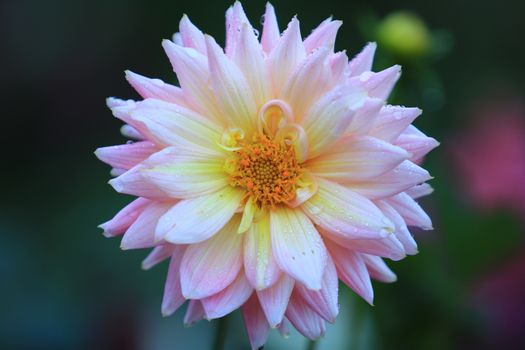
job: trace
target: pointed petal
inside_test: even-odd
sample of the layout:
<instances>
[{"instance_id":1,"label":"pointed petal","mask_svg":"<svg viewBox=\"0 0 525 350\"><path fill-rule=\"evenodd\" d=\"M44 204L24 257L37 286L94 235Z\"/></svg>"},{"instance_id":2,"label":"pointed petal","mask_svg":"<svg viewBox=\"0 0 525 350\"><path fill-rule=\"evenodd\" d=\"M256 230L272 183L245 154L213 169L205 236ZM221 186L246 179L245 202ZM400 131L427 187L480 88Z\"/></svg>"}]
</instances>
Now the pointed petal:
<instances>
[{"instance_id":1,"label":"pointed petal","mask_svg":"<svg viewBox=\"0 0 525 350\"><path fill-rule=\"evenodd\" d=\"M348 69L351 77L360 75L365 72L371 71L374 57L377 45L376 43L372 42L366 45L361 52L357 55L349 62Z\"/></svg>"},{"instance_id":2,"label":"pointed petal","mask_svg":"<svg viewBox=\"0 0 525 350\"><path fill-rule=\"evenodd\" d=\"M153 202L146 206L133 224L129 228L124 235L121 242L121 247L123 250L132 249L136 249L152 247L156 244L155 237L155 228L160 217L165 214L168 209L173 205L173 203L159 202Z\"/></svg>"},{"instance_id":3,"label":"pointed petal","mask_svg":"<svg viewBox=\"0 0 525 350\"><path fill-rule=\"evenodd\" d=\"M256 108L253 95L243 74L239 69L223 52L212 37L206 35L206 41L210 74L210 83L219 104L223 113L223 117L228 118L230 127L239 127L246 131L250 131L255 129L256 113Z\"/></svg>"},{"instance_id":4,"label":"pointed petal","mask_svg":"<svg viewBox=\"0 0 525 350\"><path fill-rule=\"evenodd\" d=\"M145 198L137 198L122 209L110 220L98 226L103 229L105 237L113 237L124 233L131 225L137 218L144 209L151 201Z\"/></svg>"},{"instance_id":5,"label":"pointed petal","mask_svg":"<svg viewBox=\"0 0 525 350\"><path fill-rule=\"evenodd\" d=\"M359 135L368 135L370 131L374 125L375 121L378 117L380 112L384 105L384 100L377 98L367 98L363 104L355 113L351 123L346 131L347 133Z\"/></svg>"},{"instance_id":6,"label":"pointed petal","mask_svg":"<svg viewBox=\"0 0 525 350\"><path fill-rule=\"evenodd\" d=\"M301 123L303 126L308 137L309 151L309 157L314 158L330 148L344 133L351 123L355 113L363 104L366 99L365 91L347 86L339 86L326 94L315 103L306 114Z\"/></svg>"},{"instance_id":7,"label":"pointed petal","mask_svg":"<svg viewBox=\"0 0 525 350\"><path fill-rule=\"evenodd\" d=\"M296 284L296 290L303 298L308 305L324 319L329 322L334 323L339 312L338 295L338 277L335 265L330 256L328 256L327 264L323 278L321 291L313 291L308 289L301 284Z\"/></svg>"},{"instance_id":8,"label":"pointed petal","mask_svg":"<svg viewBox=\"0 0 525 350\"><path fill-rule=\"evenodd\" d=\"M370 304L373 305L373 289L368 271L364 261L360 254L344 248L335 243L331 242L327 239L326 243L335 264L340 279L349 287L353 290Z\"/></svg>"},{"instance_id":9,"label":"pointed petal","mask_svg":"<svg viewBox=\"0 0 525 350\"><path fill-rule=\"evenodd\" d=\"M401 134L395 142L396 145L403 148L412 154L411 161L416 162L420 161L425 155L435 148L439 146L439 142L431 137L423 136L412 134Z\"/></svg>"},{"instance_id":10,"label":"pointed petal","mask_svg":"<svg viewBox=\"0 0 525 350\"><path fill-rule=\"evenodd\" d=\"M418 253L417 244L408 229L403 218L401 216L395 209L386 202L381 200L376 202L376 204L381 211L394 223L395 227L395 236L402 244L406 253L409 255L414 255Z\"/></svg>"},{"instance_id":11,"label":"pointed petal","mask_svg":"<svg viewBox=\"0 0 525 350\"><path fill-rule=\"evenodd\" d=\"M416 185L424 182L432 178L426 170L407 160L406 160L394 169L376 177L360 182L357 181L345 184L346 187L366 197L373 199L380 199L392 196L402 192Z\"/></svg>"},{"instance_id":12,"label":"pointed petal","mask_svg":"<svg viewBox=\"0 0 525 350\"><path fill-rule=\"evenodd\" d=\"M182 42L182 45L186 47L195 49L197 51L202 54L206 54L206 48L205 44L204 35L190 20L187 15L184 14L179 24L180 37Z\"/></svg>"},{"instance_id":13,"label":"pointed petal","mask_svg":"<svg viewBox=\"0 0 525 350\"><path fill-rule=\"evenodd\" d=\"M318 179L319 189L315 195L302 205L302 208L314 223L324 229L329 231L334 235L339 236L345 239L381 238L386 236L387 232L392 232L394 228L392 224L370 200L333 182L325 180Z\"/></svg>"},{"instance_id":14,"label":"pointed petal","mask_svg":"<svg viewBox=\"0 0 525 350\"><path fill-rule=\"evenodd\" d=\"M367 254L360 254L365 263L369 272L370 276L374 279L378 281L388 283L395 282L397 279L397 277L380 257Z\"/></svg>"},{"instance_id":15,"label":"pointed petal","mask_svg":"<svg viewBox=\"0 0 525 350\"><path fill-rule=\"evenodd\" d=\"M298 292L294 291L287 310L286 313L286 317L301 334L313 341L323 335L326 329L325 321L312 309L310 307Z\"/></svg>"},{"instance_id":16,"label":"pointed petal","mask_svg":"<svg viewBox=\"0 0 525 350\"><path fill-rule=\"evenodd\" d=\"M241 27L239 43L233 56L233 60L240 69L245 77L252 92L255 100L256 107L259 108L265 103L270 100L271 92L271 83L268 78L269 75L267 65L264 59L264 54L255 34L252 27L246 24Z\"/></svg>"},{"instance_id":17,"label":"pointed petal","mask_svg":"<svg viewBox=\"0 0 525 350\"><path fill-rule=\"evenodd\" d=\"M276 260L281 269L296 279L305 284L307 288L317 290L321 288L322 278L327 259L325 247L319 234L311 222L305 214L298 210L282 207L272 211L270 215L272 243L272 249Z\"/></svg>"},{"instance_id":18,"label":"pointed petal","mask_svg":"<svg viewBox=\"0 0 525 350\"><path fill-rule=\"evenodd\" d=\"M291 325L287 318L283 318L282 322L279 324L278 329L279 332L281 336L285 339L286 339L289 337L290 333L290 329Z\"/></svg>"},{"instance_id":19,"label":"pointed petal","mask_svg":"<svg viewBox=\"0 0 525 350\"><path fill-rule=\"evenodd\" d=\"M179 147L168 147L154 155L144 162L144 167L141 171L144 179L153 184L173 198L189 198L201 196L216 192L228 185L228 178L224 170L225 157L211 154L205 150L201 150L197 148Z\"/></svg>"},{"instance_id":20,"label":"pointed petal","mask_svg":"<svg viewBox=\"0 0 525 350\"><path fill-rule=\"evenodd\" d=\"M263 215L258 221L252 224L250 228L246 233L244 245L244 266L246 275L252 286L258 290L267 288L275 283L281 274L272 252L271 241L270 224L269 215Z\"/></svg>"},{"instance_id":21,"label":"pointed petal","mask_svg":"<svg viewBox=\"0 0 525 350\"><path fill-rule=\"evenodd\" d=\"M233 6L229 7L226 13L226 39L225 52L228 57L233 57L238 49L241 44L241 31L243 26L247 26L253 34L253 29L248 19L240 2L236 1Z\"/></svg>"},{"instance_id":22,"label":"pointed petal","mask_svg":"<svg viewBox=\"0 0 525 350\"><path fill-rule=\"evenodd\" d=\"M392 206L403 218L409 226L414 226L419 227L426 230L432 230L432 223L430 218L414 199L411 198L407 193L401 193L397 195L387 199L386 202Z\"/></svg>"},{"instance_id":23,"label":"pointed petal","mask_svg":"<svg viewBox=\"0 0 525 350\"><path fill-rule=\"evenodd\" d=\"M198 146L213 150L217 150L217 144L220 140L223 128L212 122L208 119L188 109L169 103L158 100L148 99L131 105L113 108L113 113L119 117L119 113L127 113L136 128L149 139L161 145L167 146L174 145Z\"/></svg>"},{"instance_id":24,"label":"pointed petal","mask_svg":"<svg viewBox=\"0 0 525 350\"><path fill-rule=\"evenodd\" d=\"M99 148L94 152L98 159L115 168L128 170L144 160L158 150L157 146L153 143L149 141L139 141L141 142L128 143L126 144Z\"/></svg>"},{"instance_id":25,"label":"pointed petal","mask_svg":"<svg viewBox=\"0 0 525 350\"><path fill-rule=\"evenodd\" d=\"M417 199L421 197L426 196L432 193L435 190L427 183L422 183L424 184L417 185L405 191L405 193L409 195L412 199Z\"/></svg>"},{"instance_id":26,"label":"pointed petal","mask_svg":"<svg viewBox=\"0 0 525 350\"><path fill-rule=\"evenodd\" d=\"M109 184L118 192L151 199L159 199L164 200L169 199L169 195L161 190L156 186L145 180L142 173L143 166L140 164L123 173L117 177L109 181Z\"/></svg>"},{"instance_id":27,"label":"pointed petal","mask_svg":"<svg viewBox=\"0 0 525 350\"><path fill-rule=\"evenodd\" d=\"M206 241L200 243L189 245L183 257L181 264L181 280L182 294L188 299L201 299L215 294L224 289L233 282L241 269L242 265L242 235L238 235L236 232L240 221L240 217L235 217L214 236Z\"/></svg>"},{"instance_id":28,"label":"pointed petal","mask_svg":"<svg viewBox=\"0 0 525 350\"><path fill-rule=\"evenodd\" d=\"M183 92L181 88L166 83L159 79L152 79L132 72L128 70L125 71L126 78L130 84L144 99L151 98L157 99L187 107L187 103L185 100Z\"/></svg>"},{"instance_id":29,"label":"pointed petal","mask_svg":"<svg viewBox=\"0 0 525 350\"><path fill-rule=\"evenodd\" d=\"M174 246L173 252L168 270L167 278L165 286L161 309L163 316L168 316L174 313L186 300L183 296L181 291L180 276L180 266L185 248L184 246Z\"/></svg>"},{"instance_id":30,"label":"pointed petal","mask_svg":"<svg viewBox=\"0 0 525 350\"><path fill-rule=\"evenodd\" d=\"M280 33L274 9L272 5L268 1L266 4L266 10L264 15L262 36L261 37L261 44L263 49L265 53L269 54L273 49L276 45L280 37Z\"/></svg>"},{"instance_id":31,"label":"pointed petal","mask_svg":"<svg viewBox=\"0 0 525 350\"><path fill-rule=\"evenodd\" d=\"M393 169L410 156L404 149L370 136L355 136L349 135L343 137L330 149L315 159L308 163L308 169L317 176L321 176L337 182L342 183L354 180L365 180L382 174Z\"/></svg>"},{"instance_id":32,"label":"pointed petal","mask_svg":"<svg viewBox=\"0 0 525 350\"><path fill-rule=\"evenodd\" d=\"M208 66L208 61L206 56L191 48L187 48L177 45L170 41L164 40L162 45L171 63L176 74L181 87L183 89L185 98L195 111L216 121L221 122L221 115L213 91L209 86L210 74Z\"/></svg>"},{"instance_id":33,"label":"pointed petal","mask_svg":"<svg viewBox=\"0 0 525 350\"><path fill-rule=\"evenodd\" d=\"M269 330L269 326L267 322L260 306L257 298L254 293L249 300L245 303L241 309L249 340L251 346L253 350L261 349L266 342L268 336Z\"/></svg>"},{"instance_id":34,"label":"pointed petal","mask_svg":"<svg viewBox=\"0 0 525 350\"><path fill-rule=\"evenodd\" d=\"M260 291L257 291L257 295L260 303L270 327L274 328L282 322L294 285L294 280L286 274L282 274L279 280L275 284L270 287Z\"/></svg>"},{"instance_id":35,"label":"pointed petal","mask_svg":"<svg viewBox=\"0 0 525 350\"><path fill-rule=\"evenodd\" d=\"M338 30L342 24L342 21L338 20L333 21L329 18L322 22L304 41L304 45L307 52L311 52L320 47L325 46L329 48L333 51Z\"/></svg>"},{"instance_id":36,"label":"pointed petal","mask_svg":"<svg viewBox=\"0 0 525 350\"><path fill-rule=\"evenodd\" d=\"M205 315L204 310L202 306L202 304L200 300L190 300L184 317L184 321L183 322L185 326L191 326L195 324L197 322L203 319L204 319Z\"/></svg>"},{"instance_id":37,"label":"pointed petal","mask_svg":"<svg viewBox=\"0 0 525 350\"><path fill-rule=\"evenodd\" d=\"M205 311L206 317L209 320L222 317L232 312L244 304L252 294L253 290L245 276L244 271L241 269L236 279L231 284L221 291L211 296L201 299L202 304Z\"/></svg>"},{"instance_id":38,"label":"pointed petal","mask_svg":"<svg viewBox=\"0 0 525 350\"><path fill-rule=\"evenodd\" d=\"M329 63L327 59L329 52L328 48L324 47L311 54L304 60L298 66L287 80L280 95L292 108L293 112L296 117L297 121L304 115L309 108L321 95L327 91L332 80Z\"/></svg>"},{"instance_id":39,"label":"pointed petal","mask_svg":"<svg viewBox=\"0 0 525 350\"><path fill-rule=\"evenodd\" d=\"M351 79L354 81L358 81L360 86L362 86L367 90L370 97L376 97L382 99L386 99L389 95L401 74L401 66L396 65L376 73L372 72L365 72L357 77Z\"/></svg>"},{"instance_id":40,"label":"pointed petal","mask_svg":"<svg viewBox=\"0 0 525 350\"><path fill-rule=\"evenodd\" d=\"M268 60L273 83L273 91L275 95L281 90L287 79L296 68L302 60L306 57L306 53L301 36L299 25L299 21L294 17L270 54Z\"/></svg>"},{"instance_id":41,"label":"pointed petal","mask_svg":"<svg viewBox=\"0 0 525 350\"><path fill-rule=\"evenodd\" d=\"M141 265L142 269L147 270L151 269L153 267L166 259L172 255L177 246L170 244L163 244L155 247L153 249L147 257L143 260Z\"/></svg>"},{"instance_id":42,"label":"pointed petal","mask_svg":"<svg viewBox=\"0 0 525 350\"><path fill-rule=\"evenodd\" d=\"M381 239L358 239L348 240L334 235L328 231L325 230L321 231L323 236L331 240L341 246L356 252L364 253L379 256L384 258L388 258L394 261L398 261L404 259L406 256L404 248L400 241L396 237L394 234L390 234L386 237Z\"/></svg>"},{"instance_id":43,"label":"pointed petal","mask_svg":"<svg viewBox=\"0 0 525 350\"><path fill-rule=\"evenodd\" d=\"M408 108L400 106L395 106L387 105L382 108L378 116L370 133L373 137L379 138L388 142L392 142L397 139L400 134L422 113L422 110L418 108Z\"/></svg>"},{"instance_id":44,"label":"pointed petal","mask_svg":"<svg viewBox=\"0 0 525 350\"><path fill-rule=\"evenodd\" d=\"M169 242L182 244L201 242L211 237L219 231L233 216L241 201L244 191L228 186L223 189L212 194L194 198L182 200L174 206L160 219L156 229L156 235L157 239L164 239ZM235 227L236 232L239 227Z\"/></svg>"}]
</instances>

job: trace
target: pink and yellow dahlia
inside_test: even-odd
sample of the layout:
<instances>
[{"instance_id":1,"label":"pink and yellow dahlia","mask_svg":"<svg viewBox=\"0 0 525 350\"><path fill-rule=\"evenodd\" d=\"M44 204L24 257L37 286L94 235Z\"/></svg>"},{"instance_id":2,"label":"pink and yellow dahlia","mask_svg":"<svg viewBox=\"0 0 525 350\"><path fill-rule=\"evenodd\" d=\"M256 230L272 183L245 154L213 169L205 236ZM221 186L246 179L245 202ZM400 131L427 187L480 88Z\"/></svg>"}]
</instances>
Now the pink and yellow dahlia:
<instances>
[{"instance_id":1,"label":"pink and yellow dahlia","mask_svg":"<svg viewBox=\"0 0 525 350\"><path fill-rule=\"evenodd\" d=\"M338 313L338 283L339 279L370 303L373 299L371 278L390 283L397 278L381 258L398 260L418 251L407 225L431 229L431 221L414 199L431 192L428 172L415 164L438 143L410 124L422 110L384 104L400 73L400 66L394 66L379 72L372 72L371 67L376 44L370 43L350 62L344 51L334 52L334 42L341 21L326 19L303 41L297 18L293 18L284 32L280 34L273 7L267 4L260 41L238 1L226 11L226 46L224 51L211 36L205 35L184 16L172 41L164 40L162 44L178 78L180 88L127 71L126 78L144 99L140 101L107 99L113 114L124 122L123 133L137 142L97 149L96 156L113 167L116 177L109 182L117 191L139 197L102 226L107 236L123 235L122 249L155 248L142 264L145 270L169 257L170 262L162 306L162 314L169 315L189 299L185 322L222 317L241 307L252 348L264 345L270 327L284 328L288 321L306 337L313 339L323 335L326 321L334 322Z\"/></svg>"}]
</instances>

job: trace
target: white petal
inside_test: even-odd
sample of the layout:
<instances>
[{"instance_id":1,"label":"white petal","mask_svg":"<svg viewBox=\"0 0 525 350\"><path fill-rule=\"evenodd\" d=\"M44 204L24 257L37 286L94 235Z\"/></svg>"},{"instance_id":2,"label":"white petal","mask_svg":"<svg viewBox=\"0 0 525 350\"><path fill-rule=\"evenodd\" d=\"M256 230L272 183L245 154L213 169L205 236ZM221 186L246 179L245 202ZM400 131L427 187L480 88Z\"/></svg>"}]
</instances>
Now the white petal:
<instances>
[{"instance_id":1,"label":"white petal","mask_svg":"<svg viewBox=\"0 0 525 350\"><path fill-rule=\"evenodd\" d=\"M201 299L202 304L206 314L207 319L211 320L225 316L238 308L246 302L252 293L253 289L246 278L243 270L241 269L236 279L231 284L221 291L211 296Z\"/></svg>"},{"instance_id":2,"label":"white petal","mask_svg":"<svg viewBox=\"0 0 525 350\"><path fill-rule=\"evenodd\" d=\"M256 107L253 94L243 74L239 69L223 52L211 36L206 36L206 41L210 74L210 83L219 104L223 113L223 117L228 119L230 127L239 127L247 131L255 130L256 114Z\"/></svg>"},{"instance_id":3,"label":"white petal","mask_svg":"<svg viewBox=\"0 0 525 350\"><path fill-rule=\"evenodd\" d=\"M242 236L236 233L240 218L236 217L229 222L222 230L210 239L200 243L189 245L184 255L181 265L181 282L182 294L188 299L201 299L215 294L226 288L235 279L242 267Z\"/></svg>"},{"instance_id":4,"label":"white petal","mask_svg":"<svg viewBox=\"0 0 525 350\"><path fill-rule=\"evenodd\" d=\"M315 195L302 205L302 208L315 224L330 232L334 235L339 236L344 239L382 238L394 229L393 225L370 200L356 193L330 181L318 179L318 190Z\"/></svg>"},{"instance_id":5,"label":"white petal","mask_svg":"<svg viewBox=\"0 0 525 350\"><path fill-rule=\"evenodd\" d=\"M318 232L305 214L298 210L283 207L271 211L270 217L271 221L272 248L276 260L281 269L304 284L310 289L317 290L321 288L322 280L327 257L326 253L326 249Z\"/></svg>"},{"instance_id":6,"label":"white petal","mask_svg":"<svg viewBox=\"0 0 525 350\"><path fill-rule=\"evenodd\" d=\"M247 277L253 287L259 290L267 288L275 283L281 274L272 252L270 225L269 215L263 215L258 221L252 224L249 230L245 233L244 252L244 266Z\"/></svg>"},{"instance_id":7,"label":"white petal","mask_svg":"<svg viewBox=\"0 0 525 350\"><path fill-rule=\"evenodd\" d=\"M395 106L387 105L382 108L378 116L370 133L373 136L389 142L395 141L400 134L423 112L418 108L408 108L400 106Z\"/></svg>"},{"instance_id":8,"label":"white petal","mask_svg":"<svg viewBox=\"0 0 525 350\"><path fill-rule=\"evenodd\" d=\"M350 76L357 76L366 71L371 71L372 66L375 52L377 45L373 42L367 44L360 53L353 58L348 65L348 69L350 73Z\"/></svg>"},{"instance_id":9,"label":"white petal","mask_svg":"<svg viewBox=\"0 0 525 350\"><path fill-rule=\"evenodd\" d=\"M325 46L332 50L335 45L336 36L339 29L343 22L338 20L333 21L329 18L324 21L315 29L312 32L304 41L304 45L307 52L311 52L320 47Z\"/></svg>"},{"instance_id":10,"label":"white petal","mask_svg":"<svg viewBox=\"0 0 525 350\"><path fill-rule=\"evenodd\" d=\"M125 72L127 80L133 87L144 99L153 98L176 104L181 106L188 107L188 106L181 88L166 83L159 79L152 79L132 72L128 70Z\"/></svg>"},{"instance_id":11,"label":"white petal","mask_svg":"<svg viewBox=\"0 0 525 350\"><path fill-rule=\"evenodd\" d=\"M258 299L269 323L272 328L276 327L282 322L294 285L294 279L283 273L277 283L268 288L257 292Z\"/></svg>"},{"instance_id":12,"label":"white petal","mask_svg":"<svg viewBox=\"0 0 525 350\"><path fill-rule=\"evenodd\" d=\"M155 237L155 228L160 217L165 214L168 209L172 206L172 203L160 202L153 202L146 206L137 219L129 228L124 235L121 244L121 248L125 250L130 249L135 249L152 247L156 244Z\"/></svg>"},{"instance_id":13,"label":"white petal","mask_svg":"<svg viewBox=\"0 0 525 350\"><path fill-rule=\"evenodd\" d=\"M354 136L350 135L343 137L331 148L320 156L312 160L306 165L313 174L342 183L354 180L365 180L382 174L393 169L410 156L404 149L370 136Z\"/></svg>"},{"instance_id":14,"label":"white petal","mask_svg":"<svg viewBox=\"0 0 525 350\"><path fill-rule=\"evenodd\" d=\"M188 17L184 14L179 24L180 37L182 42L182 45L186 47L195 49L202 54L206 54L206 49L204 37L203 33L190 21Z\"/></svg>"},{"instance_id":15,"label":"white petal","mask_svg":"<svg viewBox=\"0 0 525 350\"><path fill-rule=\"evenodd\" d=\"M273 91L275 95L281 90L287 79L305 57L306 53L301 36L299 25L299 21L294 17L291 21L273 50L270 54L268 61L270 68L270 72L272 76L273 86Z\"/></svg>"},{"instance_id":16,"label":"white petal","mask_svg":"<svg viewBox=\"0 0 525 350\"><path fill-rule=\"evenodd\" d=\"M189 243L195 243L203 241L209 238L215 234L231 219L239 205L244 193L244 191L228 186L223 189L212 194L195 198L182 200L170 209L159 221L155 234L157 239L164 239L169 242L182 244ZM234 228L237 232L238 227Z\"/></svg>"},{"instance_id":17,"label":"white petal","mask_svg":"<svg viewBox=\"0 0 525 350\"><path fill-rule=\"evenodd\" d=\"M419 227L426 230L432 230L432 223L430 218L414 199L411 198L407 193L401 193L397 195L387 199L386 201L400 214L409 226L414 226Z\"/></svg>"},{"instance_id":18,"label":"white petal","mask_svg":"<svg viewBox=\"0 0 525 350\"><path fill-rule=\"evenodd\" d=\"M264 15L263 28L261 39L261 44L265 53L269 54L273 49L276 45L280 37L280 33L274 9L272 5L268 1L266 4L266 11Z\"/></svg>"}]
</instances>

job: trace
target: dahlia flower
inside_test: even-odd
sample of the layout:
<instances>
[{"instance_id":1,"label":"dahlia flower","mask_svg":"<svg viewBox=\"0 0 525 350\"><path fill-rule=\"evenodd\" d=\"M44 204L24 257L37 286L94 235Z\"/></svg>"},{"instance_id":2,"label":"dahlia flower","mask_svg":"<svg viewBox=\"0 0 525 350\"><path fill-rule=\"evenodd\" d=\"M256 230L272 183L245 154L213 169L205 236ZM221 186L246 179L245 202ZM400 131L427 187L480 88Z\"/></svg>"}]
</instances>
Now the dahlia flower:
<instances>
[{"instance_id":1,"label":"dahlia flower","mask_svg":"<svg viewBox=\"0 0 525 350\"><path fill-rule=\"evenodd\" d=\"M116 191L138 197L109 221L101 225L106 236L122 235L122 249L154 248L142 264L146 270L165 259L170 259L162 306L162 314L170 315L189 299L185 322L190 324L203 318L215 320L241 308L251 345L256 349L264 344L271 327L286 332L288 322L307 338L314 339L324 334L326 322L334 322L338 313L338 279L370 303L374 302L371 278L390 283L397 278L381 258L398 260L418 251L407 225L431 229L431 221L414 199L431 192L428 172L415 163L438 144L410 124L422 110L384 104L400 73L400 66L394 66L379 72L372 72L371 67L376 44L370 43L350 62L345 51L334 52L334 42L341 21L326 19L303 41L297 18L292 19L284 32L280 34L273 7L267 4L260 41L238 1L226 11L226 43L224 51L212 37L204 34L184 16L172 41L164 40L162 44L180 83L179 87L127 71L125 76L144 100L137 101L108 98L108 105L115 116L124 122L123 134L137 141L117 146L98 148L96 155L111 166L116 177L109 182Z\"/></svg>"}]
</instances>

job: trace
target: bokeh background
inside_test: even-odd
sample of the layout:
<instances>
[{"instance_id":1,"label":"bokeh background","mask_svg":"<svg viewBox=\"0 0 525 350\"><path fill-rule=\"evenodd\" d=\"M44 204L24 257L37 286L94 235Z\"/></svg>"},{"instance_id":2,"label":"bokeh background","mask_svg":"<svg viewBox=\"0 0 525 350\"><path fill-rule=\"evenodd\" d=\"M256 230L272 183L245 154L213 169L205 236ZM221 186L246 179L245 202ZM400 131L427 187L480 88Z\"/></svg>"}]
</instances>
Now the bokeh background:
<instances>
[{"instance_id":1,"label":"bokeh background","mask_svg":"<svg viewBox=\"0 0 525 350\"><path fill-rule=\"evenodd\" d=\"M120 251L118 239L106 240L97 227L131 199L117 194L108 186L109 168L95 159L93 152L98 146L122 143L118 122L105 106L105 97L138 98L124 78L124 69L174 82L175 78L160 45L161 38L170 38L184 12L203 30L224 41L224 12L232 1L45 0L0 1L0 66L2 158L0 216L0 349L211 349L217 330L216 324L203 321L188 330L181 325L184 308L169 318L161 318L160 305L167 264L146 273L139 266L147 251ZM281 28L297 13L305 35L330 14L344 21L336 46L354 55L368 41L379 41L375 70L397 62L403 65L403 76L390 102L422 107L424 113L415 124L443 144L428 156L425 164L434 176L435 193L421 202L434 219L434 232L414 232L420 245L420 254L390 265L398 275L398 282L390 285L375 284L375 306L369 306L346 288L341 289L341 315L315 349L525 349L525 40L525 4L522 0L402 1L274 0ZM238 313L228 319L226 349L248 349L248 343ZM272 333L266 349L304 349L307 343L294 332L287 341ZM244 1L249 18L257 26L264 9L264 1Z\"/></svg>"}]
</instances>

